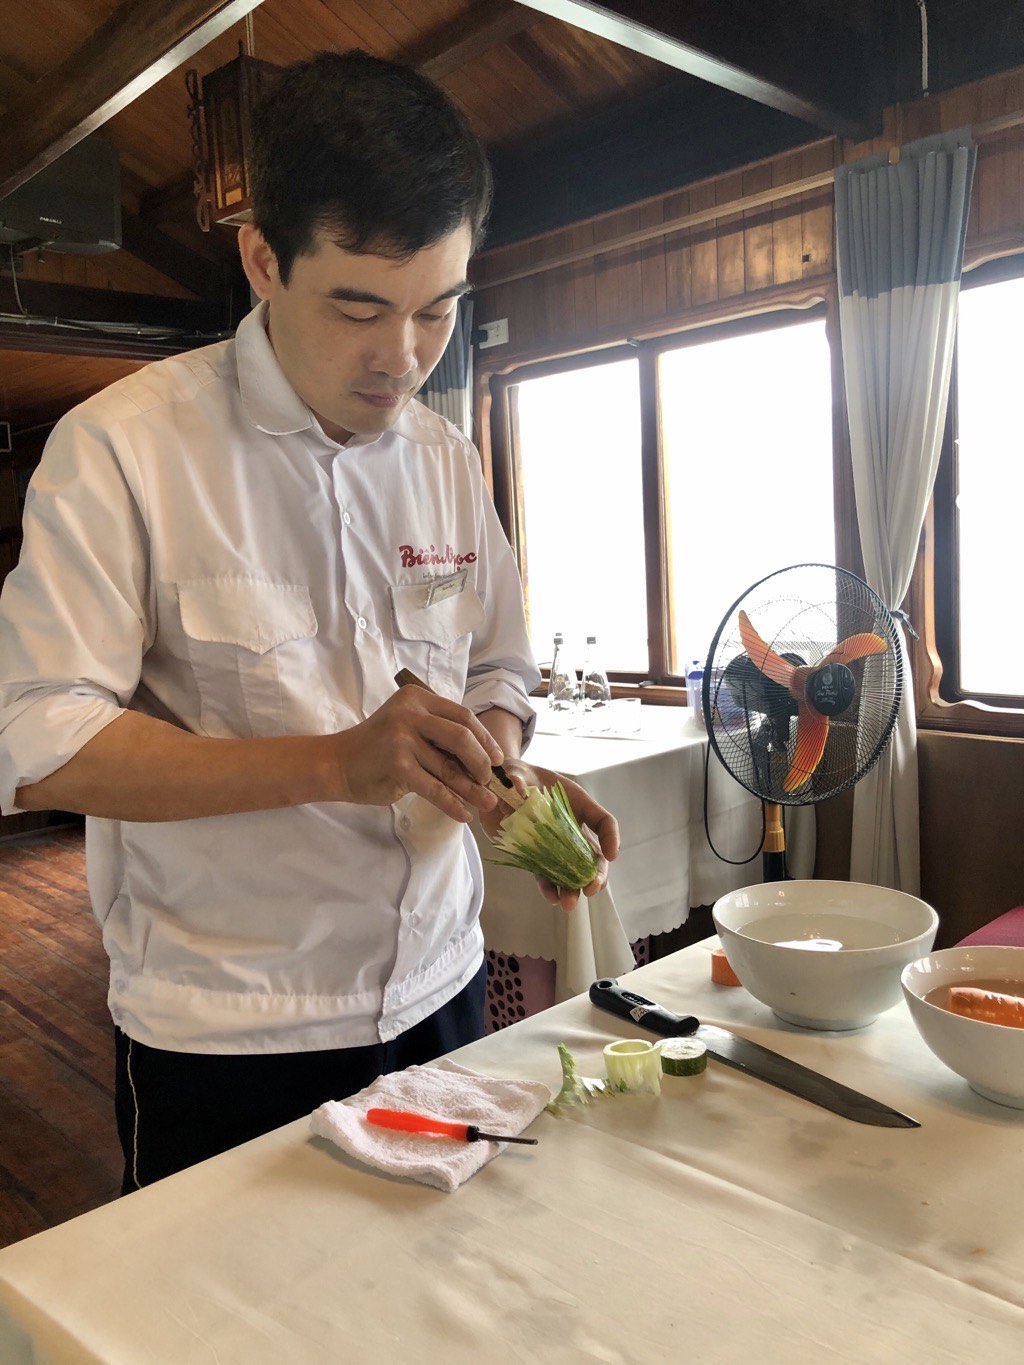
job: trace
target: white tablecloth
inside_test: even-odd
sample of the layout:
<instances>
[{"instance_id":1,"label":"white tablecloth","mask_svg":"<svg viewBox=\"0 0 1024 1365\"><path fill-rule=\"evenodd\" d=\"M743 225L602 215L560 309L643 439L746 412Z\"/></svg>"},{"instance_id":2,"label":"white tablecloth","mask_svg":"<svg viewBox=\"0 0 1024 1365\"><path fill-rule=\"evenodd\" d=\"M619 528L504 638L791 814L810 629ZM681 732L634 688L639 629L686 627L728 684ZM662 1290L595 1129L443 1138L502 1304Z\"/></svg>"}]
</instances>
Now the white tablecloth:
<instances>
[{"instance_id":1,"label":"white tablecloth","mask_svg":"<svg viewBox=\"0 0 1024 1365\"><path fill-rule=\"evenodd\" d=\"M661 1097L613 1097L559 1120L543 1113L530 1130L540 1146L506 1150L454 1194L374 1175L310 1134L305 1119L164 1182L0 1252L0 1358L5 1364L254 1365L421 1362L470 1363L699 1362L703 1365L819 1365L832 1362L1017 1365L1024 1341L1024 1114L983 1101L927 1052L902 1003L857 1034L823 1035L789 1029L743 992L710 985L707 942L643 967L628 982L638 992L737 1031L916 1116L920 1130L865 1128L712 1062L703 1077L667 1081ZM483 1073L558 1083L557 1042L567 1042L585 1073L599 1074L602 1046L621 1033L619 1022L578 997L452 1055Z\"/></svg>"},{"instance_id":2,"label":"white tablecloth","mask_svg":"<svg viewBox=\"0 0 1024 1365\"><path fill-rule=\"evenodd\" d=\"M564 1000L588 988L595 978L629 970L633 965L630 943L680 927L693 906L710 904L730 890L761 881L761 857L738 867L722 861L710 849L703 825L704 760L709 741L685 708L642 706L640 735L631 739L537 732L527 755L531 761L574 778L619 819L621 854L612 867L607 890L568 915L547 905L524 872L485 863L485 897L481 920L487 948L501 952L546 959L556 963L556 999ZM726 858L748 857L758 845L761 826L761 803L731 778L713 754L708 768L711 839ZM814 857L814 818L812 808L787 812L790 845L787 856L791 876L812 876ZM491 853L486 837L474 826L484 859Z\"/></svg>"}]
</instances>

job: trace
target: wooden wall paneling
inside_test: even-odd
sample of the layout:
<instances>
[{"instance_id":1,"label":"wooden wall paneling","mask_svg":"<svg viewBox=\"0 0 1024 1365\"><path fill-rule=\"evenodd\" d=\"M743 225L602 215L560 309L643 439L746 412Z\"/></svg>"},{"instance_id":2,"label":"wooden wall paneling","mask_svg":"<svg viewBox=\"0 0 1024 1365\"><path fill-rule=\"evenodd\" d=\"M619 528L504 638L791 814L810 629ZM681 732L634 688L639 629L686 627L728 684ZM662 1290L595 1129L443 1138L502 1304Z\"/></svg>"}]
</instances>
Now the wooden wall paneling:
<instances>
[{"instance_id":1,"label":"wooden wall paneling","mask_svg":"<svg viewBox=\"0 0 1024 1365\"><path fill-rule=\"evenodd\" d=\"M1024 741L928 731L919 733L919 764L921 799L921 894L941 916L937 946L949 946L963 936L1024 901L1024 842L1010 834L1024 786Z\"/></svg>"},{"instance_id":2,"label":"wooden wall paneling","mask_svg":"<svg viewBox=\"0 0 1024 1365\"><path fill-rule=\"evenodd\" d=\"M571 344L577 335L575 293L571 270L563 267L545 272L537 277L539 285L537 304L537 334L553 342ZM535 251L543 258L550 259L566 250L568 240L564 232L548 238L540 239L535 245Z\"/></svg>"},{"instance_id":3,"label":"wooden wall paneling","mask_svg":"<svg viewBox=\"0 0 1024 1365\"><path fill-rule=\"evenodd\" d=\"M717 236L718 299L731 298L743 294L745 286L745 246L744 219L742 214L731 214L716 220ZM733 202L743 194L743 175L739 173L718 177L714 182L716 202L724 204Z\"/></svg>"},{"instance_id":4,"label":"wooden wall paneling","mask_svg":"<svg viewBox=\"0 0 1024 1365\"><path fill-rule=\"evenodd\" d=\"M986 239L1002 236L1011 228L1020 226L1024 219L1021 191L1021 151L1024 144L1024 129L1019 127L979 141L976 174L978 221L978 235ZM989 90L982 104L981 119L989 119L1024 108L1024 79L1018 73L1017 80L1000 82L1002 88Z\"/></svg>"},{"instance_id":5,"label":"wooden wall paneling","mask_svg":"<svg viewBox=\"0 0 1024 1365\"><path fill-rule=\"evenodd\" d=\"M743 216L744 292L749 293L775 284L774 263L772 205L767 205L758 209L747 211ZM772 168L769 162L744 171L742 178L742 194L747 195L770 189L772 185Z\"/></svg>"},{"instance_id":6,"label":"wooden wall paneling","mask_svg":"<svg viewBox=\"0 0 1024 1365\"><path fill-rule=\"evenodd\" d=\"M772 254L774 282L779 284L802 279L802 196L776 202L771 208ZM777 187L801 179L803 166L801 153L797 152L773 159L770 164L772 186Z\"/></svg>"},{"instance_id":7,"label":"wooden wall paneling","mask_svg":"<svg viewBox=\"0 0 1024 1365\"><path fill-rule=\"evenodd\" d=\"M719 298L718 272L717 219L699 226L691 233L689 250L691 259L691 305L696 306L715 301ZM690 191L690 207L692 212L714 206L717 201L714 180L693 186Z\"/></svg>"},{"instance_id":8,"label":"wooden wall paneling","mask_svg":"<svg viewBox=\"0 0 1024 1365\"><path fill-rule=\"evenodd\" d=\"M576 335L581 341L596 331L598 311L595 270L592 261L582 260L569 267L573 285L576 325ZM574 226L568 233L571 250L577 250L592 245L596 239L594 223L586 222Z\"/></svg>"},{"instance_id":9,"label":"wooden wall paneling","mask_svg":"<svg viewBox=\"0 0 1024 1365\"><path fill-rule=\"evenodd\" d=\"M598 330L603 333L621 322L629 331L630 325L642 322L642 282L639 247L631 246L599 256L596 260L595 279ZM594 226L595 242L610 239L639 230L639 210L634 209L607 215L596 221Z\"/></svg>"},{"instance_id":10,"label":"wooden wall paneling","mask_svg":"<svg viewBox=\"0 0 1024 1365\"><path fill-rule=\"evenodd\" d=\"M542 319L543 300L541 276L533 275L511 283L507 288L508 307L496 317L509 317L509 348L518 355L522 351L528 351L544 339ZM511 247L502 257L503 267L511 272L523 267L536 258L538 244L534 242ZM497 351L492 355L500 363L503 352Z\"/></svg>"},{"instance_id":11,"label":"wooden wall paneling","mask_svg":"<svg viewBox=\"0 0 1024 1365\"><path fill-rule=\"evenodd\" d=\"M813 191L806 197L801 218L802 246L802 273L804 278L817 277L834 269L834 223L832 190L830 186L820 191ZM834 143L823 143L807 149L801 155L803 176L809 176L832 168L835 164L836 148Z\"/></svg>"},{"instance_id":12,"label":"wooden wall paneling","mask_svg":"<svg viewBox=\"0 0 1024 1365\"><path fill-rule=\"evenodd\" d=\"M666 235L663 239L664 249L666 284L665 312L670 315L682 313L690 307L692 302L692 258L691 233L684 231ZM668 221L685 216L694 209L689 191L684 190L668 194L664 200L664 220Z\"/></svg>"},{"instance_id":13,"label":"wooden wall paneling","mask_svg":"<svg viewBox=\"0 0 1024 1365\"><path fill-rule=\"evenodd\" d=\"M667 278L666 245L664 238L656 238L639 246L641 281L641 320L664 316L667 311ZM641 228L656 226L665 220L665 199L655 199L642 204L639 209L639 223Z\"/></svg>"}]
</instances>

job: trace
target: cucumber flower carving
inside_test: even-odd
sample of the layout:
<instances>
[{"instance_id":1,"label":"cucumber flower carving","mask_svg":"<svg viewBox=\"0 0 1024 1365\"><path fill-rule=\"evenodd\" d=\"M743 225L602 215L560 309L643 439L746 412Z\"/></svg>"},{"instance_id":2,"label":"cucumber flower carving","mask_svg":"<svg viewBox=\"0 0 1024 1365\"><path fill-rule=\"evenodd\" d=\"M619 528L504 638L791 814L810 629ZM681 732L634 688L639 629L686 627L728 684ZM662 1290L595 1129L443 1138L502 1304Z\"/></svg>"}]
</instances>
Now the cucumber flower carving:
<instances>
[{"instance_id":1,"label":"cucumber flower carving","mask_svg":"<svg viewBox=\"0 0 1024 1365\"><path fill-rule=\"evenodd\" d=\"M518 867L545 878L555 886L563 889L578 890L588 885L597 875L598 865L594 851L576 818L562 784L557 782L549 789L530 786L521 805L502 819L499 832L493 842L495 848L506 856L488 860L498 865Z\"/></svg>"}]
</instances>

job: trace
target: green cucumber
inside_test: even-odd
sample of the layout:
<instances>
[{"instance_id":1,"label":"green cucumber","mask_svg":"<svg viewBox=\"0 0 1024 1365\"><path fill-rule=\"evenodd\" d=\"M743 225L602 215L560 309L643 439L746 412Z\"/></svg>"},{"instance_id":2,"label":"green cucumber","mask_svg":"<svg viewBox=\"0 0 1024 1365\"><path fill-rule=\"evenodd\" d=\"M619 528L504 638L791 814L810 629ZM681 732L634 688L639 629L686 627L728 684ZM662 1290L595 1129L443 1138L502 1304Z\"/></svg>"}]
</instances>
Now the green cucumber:
<instances>
[{"instance_id":1,"label":"green cucumber","mask_svg":"<svg viewBox=\"0 0 1024 1365\"><path fill-rule=\"evenodd\" d=\"M675 1076L689 1076L703 1073L707 1065L707 1053L705 1045L697 1039L689 1038L669 1038L660 1043L661 1066L664 1074Z\"/></svg>"}]
</instances>

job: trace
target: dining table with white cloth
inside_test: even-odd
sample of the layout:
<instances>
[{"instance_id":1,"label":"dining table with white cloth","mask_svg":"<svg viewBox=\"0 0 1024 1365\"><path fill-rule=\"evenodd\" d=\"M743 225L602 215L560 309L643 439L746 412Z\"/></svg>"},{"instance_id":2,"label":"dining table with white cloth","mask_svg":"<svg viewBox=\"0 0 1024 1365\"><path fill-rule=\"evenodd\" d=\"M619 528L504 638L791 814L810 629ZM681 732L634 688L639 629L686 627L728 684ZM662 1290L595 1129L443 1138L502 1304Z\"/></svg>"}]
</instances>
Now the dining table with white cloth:
<instances>
[{"instance_id":1,"label":"dining table with white cloth","mask_svg":"<svg viewBox=\"0 0 1024 1365\"><path fill-rule=\"evenodd\" d=\"M562 719L538 702L538 727L526 756L529 761L574 779L618 819L621 843L619 856L610 868L608 887L590 900L581 898L577 912L569 916L545 903L523 871L486 861L498 856L478 825L473 825L484 863L484 900L480 918L486 947L492 951L548 960L555 964L555 1000L565 1000L587 988L593 979L633 968L631 944L679 928L693 907L712 904L728 891L763 880L758 846L763 822L761 802L731 776L712 752L707 768L709 830L722 859L711 849L704 825L705 758L709 747L706 730L685 707L637 705L626 723L618 719L629 712L613 701L610 732L596 731L601 718ZM788 864L792 876L807 877L813 874L815 841L812 807L787 810ZM634 724L638 713L638 731L614 727Z\"/></svg>"},{"instance_id":2,"label":"dining table with white cloth","mask_svg":"<svg viewBox=\"0 0 1024 1365\"><path fill-rule=\"evenodd\" d=\"M613 1094L559 1117L544 1112L527 1128L537 1147L506 1147L452 1193L373 1172L312 1133L306 1118L0 1252L0 1359L7 1365L162 1365L375 1362L636 1363L696 1361L705 1365L915 1362L930 1365L1019 1362L1024 1344L1024 1113L983 1100L928 1052L901 1003L858 1032L823 1034L786 1026L743 990L711 984L709 939L629 973L622 984L672 1009L734 1031L916 1117L919 1129L869 1128L712 1061L700 1077L666 1077L660 1095ZM567 1044L583 1074L602 1075L602 1048L631 1027L594 1007L584 994L451 1054L452 1059L486 1076L559 1085L558 1043Z\"/></svg>"}]
</instances>

